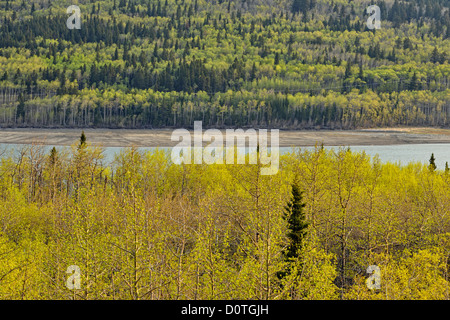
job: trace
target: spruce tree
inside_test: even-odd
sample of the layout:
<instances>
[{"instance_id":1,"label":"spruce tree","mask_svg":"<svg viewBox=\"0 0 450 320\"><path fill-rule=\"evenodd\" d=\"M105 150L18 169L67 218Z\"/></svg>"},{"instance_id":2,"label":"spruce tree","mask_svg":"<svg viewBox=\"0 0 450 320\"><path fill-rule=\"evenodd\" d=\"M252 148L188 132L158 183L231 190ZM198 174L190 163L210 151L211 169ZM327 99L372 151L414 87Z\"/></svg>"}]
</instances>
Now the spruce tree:
<instances>
[{"instance_id":1,"label":"spruce tree","mask_svg":"<svg viewBox=\"0 0 450 320\"><path fill-rule=\"evenodd\" d=\"M346 68L345 70L344 79L347 79L351 77L352 73L351 74L352 63L350 59L347 62Z\"/></svg>"},{"instance_id":2,"label":"spruce tree","mask_svg":"<svg viewBox=\"0 0 450 320\"><path fill-rule=\"evenodd\" d=\"M364 79L364 74L362 60L361 60L359 64L359 73L358 78L362 80Z\"/></svg>"},{"instance_id":3,"label":"spruce tree","mask_svg":"<svg viewBox=\"0 0 450 320\"><path fill-rule=\"evenodd\" d=\"M303 201L303 195L297 183L292 184L292 195L291 199L285 208L285 218L288 223L289 234L288 232L289 244L287 250L284 255L287 260L294 259L299 257L299 250L301 249L308 225L303 208L307 205Z\"/></svg>"},{"instance_id":4,"label":"spruce tree","mask_svg":"<svg viewBox=\"0 0 450 320\"><path fill-rule=\"evenodd\" d=\"M276 52L274 60L274 64L275 66L279 64L280 59L279 54L280 53Z\"/></svg>"},{"instance_id":5,"label":"spruce tree","mask_svg":"<svg viewBox=\"0 0 450 320\"><path fill-rule=\"evenodd\" d=\"M85 147L86 141L86 137L84 131L82 131L82 133L80 137L80 141L79 148L83 147L84 145Z\"/></svg>"},{"instance_id":6,"label":"spruce tree","mask_svg":"<svg viewBox=\"0 0 450 320\"><path fill-rule=\"evenodd\" d=\"M253 81L256 77L256 73L257 71L255 62L253 62L253 63L250 75L250 81Z\"/></svg>"},{"instance_id":7,"label":"spruce tree","mask_svg":"<svg viewBox=\"0 0 450 320\"><path fill-rule=\"evenodd\" d=\"M430 171L435 171L437 167L435 163L435 159L436 160L434 156L434 154L433 152L430 158L429 163L430 163L429 166Z\"/></svg>"},{"instance_id":8,"label":"spruce tree","mask_svg":"<svg viewBox=\"0 0 450 320\"><path fill-rule=\"evenodd\" d=\"M52 168L56 163L57 159L57 151L55 147L54 146L51 150L49 158L50 164Z\"/></svg>"},{"instance_id":9,"label":"spruce tree","mask_svg":"<svg viewBox=\"0 0 450 320\"><path fill-rule=\"evenodd\" d=\"M439 60L439 53L437 48L436 45L431 55L431 59L430 59L432 63L437 63Z\"/></svg>"},{"instance_id":10,"label":"spruce tree","mask_svg":"<svg viewBox=\"0 0 450 320\"><path fill-rule=\"evenodd\" d=\"M16 110L16 121L20 118L22 122L25 120L25 99L21 93L18 98L19 103Z\"/></svg>"},{"instance_id":11,"label":"spruce tree","mask_svg":"<svg viewBox=\"0 0 450 320\"><path fill-rule=\"evenodd\" d=\"M418 73L414 72L409 84L409 88L407 88L411 91L414 91L418 89L418 81L417 74Z\"/></svg>"},{"instance_id":12,"label":"spruce tree","mask_svg":"<svg viewBox=\"0 0 450 320\"><path fill-rule=\"evenodd\" d=\"M300 251L303 245L303 241L307 232L308 223L307 223L304 211L305 203L303 203L303 195L296 181L292 185L291 199L285 207L284 218L288 224L288 230L287 237L289 242L286 248L283 252L284 260L289 264L284 271L278 272L278 276L280 279L291 273L292 266L300 257Z\"/></svg>"},{"instance_id":13,"label":"spruce tree","mask_svg":"<svg viewBox=\"0 0 450 320\"><path fill-rule=\"evenodd\" d=\"M445 165L445 174L449 174L450 172L450 170L448 162L446 162Z\"/></svg>"}]
</instances>

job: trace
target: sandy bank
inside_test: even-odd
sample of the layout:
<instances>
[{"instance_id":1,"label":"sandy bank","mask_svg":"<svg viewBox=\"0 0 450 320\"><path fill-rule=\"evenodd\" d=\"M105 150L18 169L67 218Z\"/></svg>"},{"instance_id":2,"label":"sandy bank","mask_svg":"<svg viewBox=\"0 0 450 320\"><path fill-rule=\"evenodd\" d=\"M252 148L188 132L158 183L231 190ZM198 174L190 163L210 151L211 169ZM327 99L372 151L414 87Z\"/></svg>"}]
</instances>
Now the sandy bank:
<instances>
[{"instance_id":1,"label":"sandy bank","mask_svg":"<svg viewBox=\"0 0 450 320\"><path fill-rule=\"evenodd\" d=\"M375 129L348 131L280 131L280 147L301 146L313 146L317 143L322 143L327 146L386 145L409 144L446 143L450 143L450 129L410 128L394 128L390 129ZM169 147L178 144L171 141L172 129L143 130L117 129L84 129L88 141L95 145L107 147L124 147L134 145L140 147ZM59 145L64 146L73 144L79 139L82 129L0 129L0 143L17 144L41 143L49 145Z\"/></svg>"}]
</instances>

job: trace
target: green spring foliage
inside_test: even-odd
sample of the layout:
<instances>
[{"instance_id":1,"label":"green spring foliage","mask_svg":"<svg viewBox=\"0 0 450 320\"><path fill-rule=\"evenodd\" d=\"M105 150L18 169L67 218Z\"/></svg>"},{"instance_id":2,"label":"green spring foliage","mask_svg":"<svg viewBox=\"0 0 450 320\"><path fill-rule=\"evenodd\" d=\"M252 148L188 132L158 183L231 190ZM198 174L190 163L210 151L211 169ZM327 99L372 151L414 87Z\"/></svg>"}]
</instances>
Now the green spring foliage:
<instances>
[{"instance_id":1,"label":"green spring foliage","mask_svg":"<svg viewBox=\"0 0 450 320\"><path fill-rule=\"evenodd\" d=\"M91 146L88 139L83 143L76 141L72 147L44 152L40 145L27 146L14 156L3 153L0 164L0 299L448 299L449 285L448 265L450 242L450 178L448 171L428 169L427 165L415 163L404 166L380 161L344 148L332 152L319 147L311 151L296 149L282 156L278 175L260 176L260 165L173 165L169 155L160 150L145 152L132 148L121 151L111 164L105 166L101 149ZM365 282L368 265L378 265L381 271L381 288L369 290ZM77 265L81 272L81 289L70 290L66 287L67 267ZM298 242L301 232L301 242L287 260L286 255Z\"/></svg>"},{"instance_id":2,"label":"green spring foliage","mask_svg":"<svg viewBox=\"0 0 450 320\"><path fill-rule=\"evenodd\" d=\"M346 129L380 126L448 126L450 115L450 13L448 0L376 1L381 10L381 29L373 31L366 27L368 1L286 0L209 1L203 0L130 0L74 1L81 9L82 26L80 30L66 28L66 1L8 0L0 2L0 125L5 126L64 127L114 127L123 128L188 127L201 118L208 127L243 126Z\"/></svg>"}]
</instances>

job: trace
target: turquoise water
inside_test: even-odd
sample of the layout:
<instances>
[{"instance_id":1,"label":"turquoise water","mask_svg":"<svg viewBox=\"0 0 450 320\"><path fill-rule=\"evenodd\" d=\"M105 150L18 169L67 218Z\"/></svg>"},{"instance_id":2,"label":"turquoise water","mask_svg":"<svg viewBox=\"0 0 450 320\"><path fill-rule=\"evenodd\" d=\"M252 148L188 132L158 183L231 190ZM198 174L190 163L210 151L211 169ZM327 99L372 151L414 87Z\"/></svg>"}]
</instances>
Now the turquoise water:
<instances>
[{"instance_id":1,"label":"turquoise water","mask_svg":"<svg viewBox=\"0 0 450 320\"><path fill-rule=\"evenodd\" d=\"M364 151L372 157L378 154L381 161L386 162L398 163L405 165L411 162L420 162L428 165L431 154L434 153L438 169L444 169L446 160L450 165L450 144L409 144L405 145L392 145L370 146L349 146L354 152ZM105 147L104 150L105 162L107 163L113 160L116 153L120 152L124 148L118 147ZM0 144L0 150L5 150L15 153L25 145L11 144ZM292 151L292 147L280 147L280 154L287 153ZM44 146L44 151L48 153L53 146ZM157 148L146 147L141 148L141 150L153 150ZM315 147L301 147L301 149L313 150ZM329 146L324 149L336 149L339 147L331 147ZM168 151L172 148L159 148L159 149ZM57 146L58 149L63 147Z\"/></svg>"}]
</instances>

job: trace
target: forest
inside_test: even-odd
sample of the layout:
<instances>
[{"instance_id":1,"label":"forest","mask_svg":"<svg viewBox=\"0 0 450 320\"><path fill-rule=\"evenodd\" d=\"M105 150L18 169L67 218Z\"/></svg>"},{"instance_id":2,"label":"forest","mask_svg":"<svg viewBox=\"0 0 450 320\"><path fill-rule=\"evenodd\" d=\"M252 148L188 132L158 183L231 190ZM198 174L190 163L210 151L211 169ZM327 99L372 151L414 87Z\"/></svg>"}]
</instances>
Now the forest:
<instances>
[{"instance_id":1,"label":"forest","mask_svg":"<svg viewBox=\"0 0 450 320\"><path fill-rule=\"evenodd\" d=\"M213 0L72 0L81 10L81 29L67 29L67 0L1 0L0 5L0 126L5 127L79 127L140 128L192 127L194 120L202 120L207 127L269 127L299 129L349 129L375 127L410 126L448 127L450 119L450 2L446 0L379 0L372 2L365 0L249 0L235 1ZM366 8L372 4L379 5L381 12L381 29L368 30Z\"/></svg>"},{"instance_id":2,"label":"forest","mask_svg":"<svg viewBox=\"0 0 450 320\"><path fill-rule=\"evenodd\" d=\"M132 147L121 151L111 163L105 163L102 149L91 145L84 133L72 146L44 151L42 144L26 145L14 155L3 150L0 163L0 299L106 299L208 299L305 299L355 300L372 299L449 299L450 219L450 169L435 167L433 155L429 165L411 163L405 166L380 161L347 148L328 151L319 145L312 150L295 149L281 157L279 174L271 176L260 175L260 164L212 165L174 165L165 150L143 151ZM378 266L380 273L380 288L367 288L368 266Z\"/></svg>"}]
</instances>

